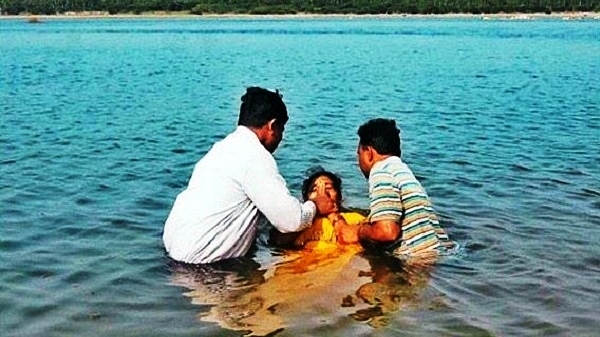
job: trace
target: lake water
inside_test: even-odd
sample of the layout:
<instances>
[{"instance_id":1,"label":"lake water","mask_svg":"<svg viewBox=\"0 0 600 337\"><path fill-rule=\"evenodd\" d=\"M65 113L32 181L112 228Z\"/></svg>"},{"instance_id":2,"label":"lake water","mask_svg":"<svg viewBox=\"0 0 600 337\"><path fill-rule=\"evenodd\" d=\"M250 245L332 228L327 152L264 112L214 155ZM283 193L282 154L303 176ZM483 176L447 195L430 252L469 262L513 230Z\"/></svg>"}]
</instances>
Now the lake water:
<instances>
[{"instance_id":1,"label":"lake water","mask_svg":"<svg viewBox=\"0 0 600 337\"><path fill-rule=\"evenodd\" d=\"M411 19L198 19L47 20L36 25L19 20L0 20L0 141L1 145L0 330L7 336L226 336L276 331L278 336L410 335L415 336L593 336L599 333L600 300L600 21L545 20ZM253 84L282 90L291 118L281 147L275 154L280 169L296 196L305 170L318 164L342 175L346 205L367 208L367 185L356 164L357 126L372 117L396 118L402 131L403 157L425 186L451 237L462 245L458 254L441 259L434 267L412 270L377 256L344 254L313 270L287 271L280 252L266 246L263 235L253 256L213 270L184 268L168 263L161 241L162 227L176 194L184 188L195 163L213 143L234 129L242 93ZM234 326L241 318L258 320L257 326ZM367 290L388 294L368 300Z\"/></svg>"}]
</instances>

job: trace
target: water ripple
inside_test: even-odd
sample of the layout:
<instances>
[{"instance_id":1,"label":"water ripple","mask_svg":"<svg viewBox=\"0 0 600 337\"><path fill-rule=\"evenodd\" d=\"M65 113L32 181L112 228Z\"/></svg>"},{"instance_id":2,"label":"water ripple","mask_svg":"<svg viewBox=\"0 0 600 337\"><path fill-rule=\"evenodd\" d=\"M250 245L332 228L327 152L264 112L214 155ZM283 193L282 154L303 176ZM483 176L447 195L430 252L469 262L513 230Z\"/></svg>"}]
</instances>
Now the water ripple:
<instances>
[{"instance_id":1,"label":"water ripple","mask_svg":"<svg viewBox=\"0 0 600 337\"><path fill-rule=\"evenodd\" d=\"M212 324L198 322L197 315L209 307L191 304L184 288L169 286L171 274L161 241L162 227L175 196L184 188L196 162L218 140L235 128L241 93L246 85L261 85L282 90L290 116L283 142L274 157L293 194L298 196L305 169L318 164L342 175L345 204L368 209L368 186L356 162L357 126L373 117L395 118L402 129L402 155L426 188L445 227L461 247L458 254L441 259L423 289L422 302L405 306L389 317L389 326L376 331L346 315L306 314L311 327L302 334L420 336L595 335L597 326L600 261L600 156L598 82L599 24L587 21L484 22L480 20L365 19L251 20L197 20L50 20L34 27L19 20L1 20L0 120L2 225L0 229L0 306L7 335L123 335L126 330L145 335L221 335L229 333ZM267 248L262 232L256 255L261 262L281 257L281 252ZM247 269L238 279L247 282L251 271Z\"/></svg>"}]
</instances>

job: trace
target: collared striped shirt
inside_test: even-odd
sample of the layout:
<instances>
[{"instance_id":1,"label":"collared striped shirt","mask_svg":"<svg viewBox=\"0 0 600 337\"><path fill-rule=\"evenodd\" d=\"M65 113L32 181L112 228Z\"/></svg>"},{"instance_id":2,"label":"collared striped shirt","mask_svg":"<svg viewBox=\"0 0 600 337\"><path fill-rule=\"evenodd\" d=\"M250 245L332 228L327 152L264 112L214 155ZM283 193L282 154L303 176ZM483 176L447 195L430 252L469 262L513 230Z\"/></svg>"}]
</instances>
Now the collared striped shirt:
<instances>
[{"instance_id":1,"label":"collared striped shirt","mask_svg":"<svg viewBox=\"0 0 600 337\"><path fill-rule=\"evenodd\" d=\"M416 255L435 250L444 245L448 238L447 234L440 226L438 218L434 212L432 205L426 192L407 165L398 157L392 156L375 164L371 170L369 177L370 203L371 212L368 221L390 220L401 224L402 230L402 236L395 242L386 246L385 250L396 255Z\"/></svg>"}]
</instances>

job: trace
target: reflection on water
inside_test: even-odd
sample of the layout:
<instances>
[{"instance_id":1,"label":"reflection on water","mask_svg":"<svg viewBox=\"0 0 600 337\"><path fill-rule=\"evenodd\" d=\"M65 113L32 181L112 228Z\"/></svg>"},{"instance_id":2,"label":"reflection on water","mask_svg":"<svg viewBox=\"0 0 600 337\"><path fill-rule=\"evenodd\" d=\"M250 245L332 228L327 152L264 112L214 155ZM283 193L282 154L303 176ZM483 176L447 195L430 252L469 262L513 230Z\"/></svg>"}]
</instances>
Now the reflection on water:
<instances>
[{"instance_id":1,"label":"reflection on water","mask_svg":"<svg viewBox=\"0 0 600 337\"><path fill-rule=\"evenodd\" d=\"M396 311L402 306L416 304L420 294L419 290L425 286L434 261L401 261L395 258L384 255L376 256L370 255L368 259L370 271L359 271L358 277L368 277L369 282L363 284L357 289L355 298L349 296L344 299L344 305L354 307L358 300L366 303L369 307L359 309L351 315L355 320L368 322L370 326L377 328L388 325L390 321L390 314Z\"/></svg>"},{"instance_id":2,"label":"reflection on water","mask_svg":"<svg viewBox=\"0 0 600 337\"><path fill-rule=\"evenodd\" d=\"M174 264L172 271L171 284L186 288L184 295L191 298L192 302L203 307L198 317L200 321L217 323L224 328L255 336L273 335L283 331L292 331L296 329L321 331L325 327L337 328L341 325L366 324L372 328L380 328L388 325L392 314L405 307L419 305L420 291L426 286L433 261L403 261L383 255L374 255L364 251L358 246L347 246L311 251L288 251L271 267L263 268L257 262L247 258L237 259L201 266Z\"/></svg>"}]
</instances>

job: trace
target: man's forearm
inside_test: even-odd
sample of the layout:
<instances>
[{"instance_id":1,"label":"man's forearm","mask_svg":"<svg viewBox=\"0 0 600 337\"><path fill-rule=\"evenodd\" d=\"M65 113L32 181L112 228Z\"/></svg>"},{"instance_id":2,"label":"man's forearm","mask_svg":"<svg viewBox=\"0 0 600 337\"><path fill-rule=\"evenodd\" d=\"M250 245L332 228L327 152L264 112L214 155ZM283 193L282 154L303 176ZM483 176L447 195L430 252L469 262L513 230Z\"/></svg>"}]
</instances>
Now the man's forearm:
<instances>
[{"instance_id":1,"label":"man's forearm","mask_svg":"<svg viewBox=\"0 0 600 337\"><path fill-rule=\"evenodd\" d=\"M400 226L394 222L383 222L379 221L369 224L362 224L357 228L357 233L359 240L365 240L379 242L392 242L400 238L402 234Z\"/></svg>"}]
</instances>

